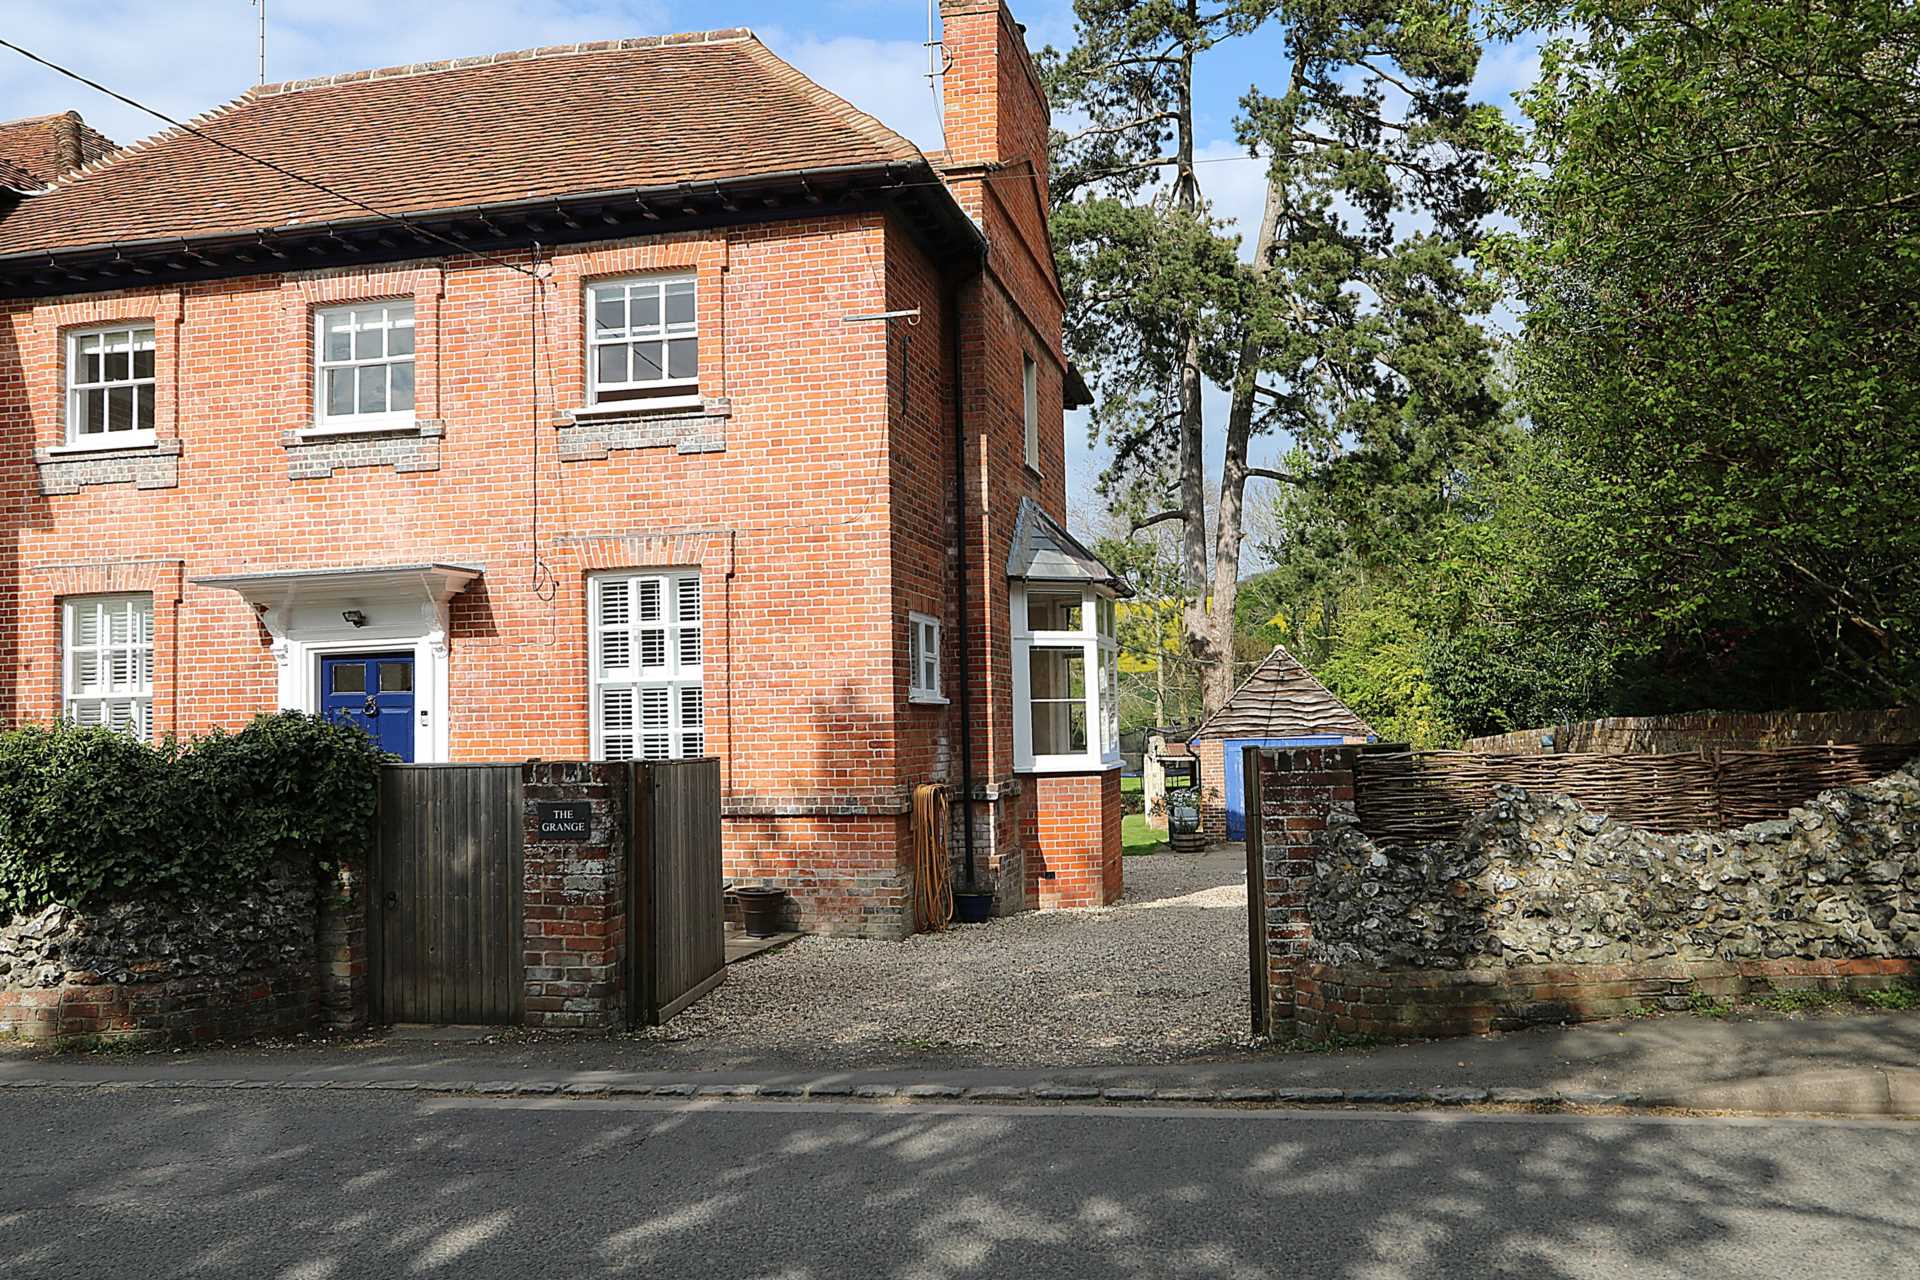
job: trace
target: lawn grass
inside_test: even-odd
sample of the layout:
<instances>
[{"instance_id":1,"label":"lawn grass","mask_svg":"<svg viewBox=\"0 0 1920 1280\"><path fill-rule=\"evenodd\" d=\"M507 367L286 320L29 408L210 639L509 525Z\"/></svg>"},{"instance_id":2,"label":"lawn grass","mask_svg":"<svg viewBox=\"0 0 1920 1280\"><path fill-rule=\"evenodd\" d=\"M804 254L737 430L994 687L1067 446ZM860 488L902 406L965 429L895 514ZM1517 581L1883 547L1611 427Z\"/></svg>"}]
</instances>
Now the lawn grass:
<instances>
[{"instance_id":1,"label":"lawn grass","mask_svg":"<svg viewBox=\"0 0 1920 1280\"><path fill-rule=\"evenodd\" d=\"M1166 851L1168 847L1163 834L1148 824L1145 816L1140 814L1125 814L1121 820L1123 855L1128 856L1147 855Z\"/></svg>"},{"instance_id":2,"label":"lawn grass","mask_svg":"<svg viewBox=\"0 0 1920 1280\"><path fill-rule=\"evenodd\" d=\"M1139 792L1143 790L1143 777L1139 775L1127 775L1123 774L1121 778L1121 791L1126 792Z\"/></svg>"}]
</instances>

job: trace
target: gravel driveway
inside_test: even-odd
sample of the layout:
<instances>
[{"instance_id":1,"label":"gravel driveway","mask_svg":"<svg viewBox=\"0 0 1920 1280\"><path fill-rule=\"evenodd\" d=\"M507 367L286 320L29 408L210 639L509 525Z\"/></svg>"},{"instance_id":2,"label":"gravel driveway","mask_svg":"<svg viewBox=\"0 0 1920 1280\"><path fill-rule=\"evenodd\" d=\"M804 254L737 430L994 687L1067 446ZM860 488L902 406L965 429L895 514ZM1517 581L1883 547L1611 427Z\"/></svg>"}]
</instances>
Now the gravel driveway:
<instances>
[{"instance_id":1,"label":"gravel driveway","mask_svg":"<svg viewBox=\"0 0 1920 1280\"><path fill-rule=\"evenodd\" d=\"M896 942L810 937L731 967L723 987L645 1038L697 1050L708 1063L779 1060L816 1065L866 1065L910 1058L1011 1066L1096 1065L1121 1061L1169 1061L1225 1050L1248 1037L1245 856L1237 844L1199 855L1161 854L1126 859L1124 900L1107 909L1037 912Z\"/></svg>"}]
</instances>

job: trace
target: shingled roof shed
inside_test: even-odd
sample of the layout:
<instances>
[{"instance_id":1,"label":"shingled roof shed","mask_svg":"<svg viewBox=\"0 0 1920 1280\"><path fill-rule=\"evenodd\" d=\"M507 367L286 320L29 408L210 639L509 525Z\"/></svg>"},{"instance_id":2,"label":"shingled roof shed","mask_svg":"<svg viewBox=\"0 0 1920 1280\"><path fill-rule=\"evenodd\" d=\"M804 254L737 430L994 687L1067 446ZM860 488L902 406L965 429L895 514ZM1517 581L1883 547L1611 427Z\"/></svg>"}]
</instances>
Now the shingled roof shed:
<instances>
[{"instance_id":1,"label":"shingled roof shed","mask_svg":"<svg viewBox=\"0 0 1920 1280\"><path fill-rule=\"evenodd\" d=\"M1319 681L1283 646L1277 645L1227 701L1194 732L1192 739L1244 739L1329 738L1365 741L1374 736L1371 727Z\"/></svg>"},{"instance_id":2,"label":"shingled roof shed","mask_svg":"<svg viewBox=\"0 0 1920 1280\"><path fill-rule=\"evenodd\" d=\"M1223 705L1191 735L1192 750L1200 760L1203 824L1214 838L1244 839L1246 824L1242 753L1247 746L1301 746L1367 742L1375 736L1370 726L1314 676L1283 646L1276 646Z\"/></svg>"}]
</instances>

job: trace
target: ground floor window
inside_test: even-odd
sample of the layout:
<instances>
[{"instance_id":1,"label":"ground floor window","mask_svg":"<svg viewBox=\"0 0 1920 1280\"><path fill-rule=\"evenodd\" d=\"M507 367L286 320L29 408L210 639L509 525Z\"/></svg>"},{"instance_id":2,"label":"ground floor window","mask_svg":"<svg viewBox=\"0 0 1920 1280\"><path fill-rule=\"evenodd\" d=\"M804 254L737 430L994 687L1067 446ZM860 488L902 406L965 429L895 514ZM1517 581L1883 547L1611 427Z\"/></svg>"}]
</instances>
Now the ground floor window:
<instances>
[{"instance_id":1,"label":"ground floor window","mask_svg":"<svg viewBox=\"0 0 1920 1280\"><path fill-rule=\"evenodd\" d=\"M702 591L699 570L600 573L589 579L589 633L593 753L598 760L658 760L692 758L705 754Z\"/></svg>"},{"instance_id":2,"label":"ground floor window","mask_svg":"<svg viewBox=\"0 0 1920 1280\"><path fill-rule=\"evenodd\" d=\"M63 715L76 724L108 727L144 739L150 736L153 659L153 599L150 594L74 597L63 602Z\"/></svg>"},{"instance_id":3,"label":"ground floor window","mask_svg":"<svg viewBox=\"0 0 1920 1280\"><path fill-rule=\"evenodd\" d=\"M1016 767L1023 770L1068 770L1105 768L1119 761L1117 651L1114 601L1094 587L1060 587L1030 583L1015 591L1013 640L1016 708L1015 741Z\"/></svg>"}]
</instances>

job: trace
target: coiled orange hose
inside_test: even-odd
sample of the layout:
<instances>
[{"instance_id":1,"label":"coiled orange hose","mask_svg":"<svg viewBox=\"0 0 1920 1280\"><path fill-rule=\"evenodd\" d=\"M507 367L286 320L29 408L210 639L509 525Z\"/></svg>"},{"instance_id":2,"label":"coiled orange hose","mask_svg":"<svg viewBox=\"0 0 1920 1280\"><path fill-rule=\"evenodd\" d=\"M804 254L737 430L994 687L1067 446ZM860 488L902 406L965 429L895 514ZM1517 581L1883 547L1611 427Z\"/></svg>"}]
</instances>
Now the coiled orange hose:
<instances>
[{"instance_id":1,"label":"coiled orange hose","mask_svg":"<svg viewBox=\"0 0 1920 1280\"><path fill-rule=\"evenodd\" d=\"M915 874L914 908L917 930L943 931L952 920L953 904L950 863L947 847L950 818L950 802L945 786L930 783L918 786L914 792L912 813Z\"/></svg>"}]
</instances>

